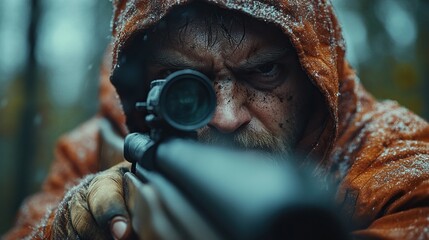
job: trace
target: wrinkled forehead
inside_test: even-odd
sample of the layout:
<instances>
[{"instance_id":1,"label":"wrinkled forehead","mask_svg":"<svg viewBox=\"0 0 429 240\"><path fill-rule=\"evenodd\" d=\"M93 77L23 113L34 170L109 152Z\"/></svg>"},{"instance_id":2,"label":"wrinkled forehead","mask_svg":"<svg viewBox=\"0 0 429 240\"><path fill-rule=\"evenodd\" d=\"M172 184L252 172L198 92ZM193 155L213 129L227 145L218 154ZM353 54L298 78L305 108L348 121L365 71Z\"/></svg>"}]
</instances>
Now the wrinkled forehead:
<instances>
[{"instance_id":1,"label":"wrinkled forehead","mask_svg":"<svg viewBox=\"0 0 429 240\"><path fill-rule=\"evenodd\" d=\"M145 43L150 45L149 49L161 46L166 46L179 48L193 44L197 47L212 48L216 47L236 49L240 47L261 47L261 45L290 45L289 41L282 31L272 24L255 19L238 11L226 9L210 4L202 2L197 2L186 5L176 7L155 25L148 29L140 33Z\"/></svg>"}]
</instances>

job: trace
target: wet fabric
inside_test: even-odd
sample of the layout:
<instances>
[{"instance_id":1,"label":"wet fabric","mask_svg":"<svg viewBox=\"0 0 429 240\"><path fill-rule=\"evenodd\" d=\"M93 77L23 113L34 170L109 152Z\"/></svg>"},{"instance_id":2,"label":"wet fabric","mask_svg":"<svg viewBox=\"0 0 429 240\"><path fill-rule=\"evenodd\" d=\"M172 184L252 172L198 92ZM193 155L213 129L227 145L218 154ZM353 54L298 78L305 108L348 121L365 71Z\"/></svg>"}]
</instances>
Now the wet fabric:
<instances>
[{"instance_id":1,"label":"wet fabric","mask_svg":"<svg viewBox=\"0 0 429 240\"><path fill-rule=\"evenodd\" d=\"M275 24L287 35L295 48L303 68L323 97L318 103L322 107L314 115L298 145L300 152L305 152L309 158L318 159L318 174L326 176L329 174L338 185L336 200L341 209L355 225L353 235L358 238L385 239L429 239L429 126L427 122L393 101L378 102L363 88L354 72L344 58L345 48L340 28L330 3L324 0L292 1L283 1L207 0L206 2L228 9L239 11L258 19ZM124 114L114 88L108 81L109 75L119 67L118 57L133 35L155 24L175 6L192 2L185 0L114 0L114 18L112 24L112 48L105 61L102 76L100 96L101 104L100 113L82 126L61 138L56 150L56 157L50 173L41 191L27 200L21 209L15 228L10 231L9 240L31 235L35 238L45 238L49 236L53 217L61 211L58 205L68 188L79 183L79 179L88 174L99 171L109 166L99 154L105 136L101 132L102 123L107 120L112 126L112 130L123 136L127 133Z\"/></svg>"}]
</instances>

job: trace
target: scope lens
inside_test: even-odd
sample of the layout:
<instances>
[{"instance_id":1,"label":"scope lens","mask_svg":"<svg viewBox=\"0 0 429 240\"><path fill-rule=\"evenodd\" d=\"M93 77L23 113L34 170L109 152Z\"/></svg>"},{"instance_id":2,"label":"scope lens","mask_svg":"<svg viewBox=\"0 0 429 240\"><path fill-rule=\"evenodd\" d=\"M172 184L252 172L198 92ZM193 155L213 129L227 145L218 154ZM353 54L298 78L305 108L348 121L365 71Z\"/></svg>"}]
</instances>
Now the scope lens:
<instances>
[{"instance_id":1,"label":"scope lens","mask_svg":"<svg viewBox=\"0 0 429 240\"><path fill-rule=\"evenodd\" d=\"M199 78L187 77L173 82L166 90L165 99L166 106L165 113L170 121L174 121L178 125L191 127L197 125L201 125L201 123L207 124L214 105L211 98L210 90Z\"/></svg>"}]
</instances>

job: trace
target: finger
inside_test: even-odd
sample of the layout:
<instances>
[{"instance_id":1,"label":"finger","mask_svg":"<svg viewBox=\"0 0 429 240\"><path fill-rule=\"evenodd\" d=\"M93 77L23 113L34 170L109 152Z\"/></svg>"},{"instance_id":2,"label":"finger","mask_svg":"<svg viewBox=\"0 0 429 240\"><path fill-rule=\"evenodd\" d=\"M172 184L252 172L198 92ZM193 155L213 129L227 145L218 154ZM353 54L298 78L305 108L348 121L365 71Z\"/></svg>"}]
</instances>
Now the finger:
<instances>
[{"instance_id":1,"label":"finger","mask_svg":"<svg viewBox=\"0 0 429 240\"><path fill-rule=\"evenodd\" d=\"M69 203L69 209L71 209L70 214L71 222L74 229L79 238L84 239L93 239L97 240L106 239L108 236L101 228L97 227L97 224L89 211L86 197L86 191L84 192L76 192L72 197Z\"/></svg>"},{"instance_id":2,"label":"finger","mask_svg":"<svg viewBox=\"0 0 429 240\"><path fill-rule=\"evenodd\" d=\"M112 236L118 239L125 239L131 230L129 216L125 204L123 196L123 172L118 168L106 171L94 178L88 189L88 206L95 220L99 226L107 232L112 233Z\"/></svg>"},{"instance_id":3,"label":"finger","mask_svg":"<svg viewBox=\"0 0 429 240\"><path fill-rule=\"evenodd\" d=\"M112 235L114 238L115 239L125 239L128 235L129 237L130 233L131 227L127 227L130 225L127 219L121 216L117 216L113 218L110 223L110 228Z\"/></svg>"}]
</instances>

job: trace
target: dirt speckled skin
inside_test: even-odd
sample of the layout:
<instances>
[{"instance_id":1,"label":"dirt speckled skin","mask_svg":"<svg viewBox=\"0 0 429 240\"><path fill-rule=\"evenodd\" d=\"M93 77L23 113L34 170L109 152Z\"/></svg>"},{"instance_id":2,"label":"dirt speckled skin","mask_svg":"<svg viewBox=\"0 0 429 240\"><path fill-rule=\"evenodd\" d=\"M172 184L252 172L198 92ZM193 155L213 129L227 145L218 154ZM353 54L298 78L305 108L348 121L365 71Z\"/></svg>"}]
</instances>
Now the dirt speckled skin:
<instances>
[{"instance_id":1,"label":"dirt speckled skin","mask_svg":"<svg viewBox=\"0 0 429 240\"><path fill-rule=\"evenodd\" d=\"M319 160L319 174L330 174L338 184L337 201L341 208L357 226L352 235L359 239L429 239L429 124L393 101L377 102L363 88L354 72L344 58L345 49L340 27L329 2L322 0L294 1L282 1L208 0L207 2L226 8L237 10L264 21L273 23L283 30L294 46L302 66L323 97L319 102L319 111L314 112L303 137L298 144L300 152L305 152L310 158ZM100 97L101 101L100 113L82 126L61 138L56 150L56 157L49 175L41 191L27 200L22 207L15 226L8 234L5 239L16 239L31 235L36 239L45 239L50 237L52 219L58 211L57 207L69 187L75 184L85 175L99 171L103 161L98 154L101 140L100 125L105 118L114 125L117 132L124 136L127 132L124 115L114 89L108 81L110 70L116 67L118 53L133 34L154 24L162 18L173 6L185 4L191 1L183 0L114 0L114 17L112 26L113 42L102 73Z\"/></svg>"}]
</instances>

